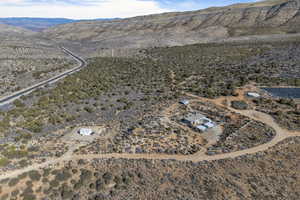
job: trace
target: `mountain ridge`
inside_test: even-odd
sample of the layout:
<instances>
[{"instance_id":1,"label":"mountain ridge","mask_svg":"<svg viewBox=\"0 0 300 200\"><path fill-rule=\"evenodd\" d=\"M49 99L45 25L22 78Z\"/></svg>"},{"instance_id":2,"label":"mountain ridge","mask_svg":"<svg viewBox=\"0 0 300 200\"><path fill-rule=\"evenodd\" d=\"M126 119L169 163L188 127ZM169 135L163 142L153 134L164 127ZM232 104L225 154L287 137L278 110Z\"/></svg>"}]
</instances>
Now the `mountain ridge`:
<instances>
[{"instance_id":1,"label":"mountain ridge","mask_svg":"<svg viewBox=\"0 0 300 200\"><path fill-rule=\"evenodd\" d=\"M12 17L8 18L0 18L0 24L4 24L22 28L33 31L38 32L42 31L51 27L52 27L63 24L72 23L82 21L87 21L86 19L82 19L78 20L65 18L41 18L23 17ZM98 18L100 19L94 19L91 21L96 20L103 21L110 20L112 20L108 18L108 19L103 18L105 19Z\"/></svg>"},{"instance_id":2,"label":"mountain ridge","mask_svg":"<svg viewBox=\"0 0 300 200\"><path fill-rule=\"evenodd\" d=\"M202 10L185 12L167 13L129 18L102 22L100 21L87 21L71 23L57 26L43 31L41 35L62 42L66 41L80 43L80 44L96 51L100 49L125 48L139 48L161 46L170 46L190 44L227 38L251 35L281 34L296 33L300 32L300 0L271 0L245 4L235 4L230 6L214 8L209 8Z\"/></svg>"}]
</instances>

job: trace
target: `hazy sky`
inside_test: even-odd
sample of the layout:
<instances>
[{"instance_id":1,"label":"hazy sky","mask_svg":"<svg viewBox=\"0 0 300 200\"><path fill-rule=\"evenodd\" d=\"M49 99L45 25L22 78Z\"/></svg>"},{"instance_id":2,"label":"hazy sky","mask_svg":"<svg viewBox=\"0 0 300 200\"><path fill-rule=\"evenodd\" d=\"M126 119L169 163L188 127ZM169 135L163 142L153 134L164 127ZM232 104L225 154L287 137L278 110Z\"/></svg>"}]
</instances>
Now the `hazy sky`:
<instances>
[{"instance_id":1,"label":"hazy sky","mask_svg":"<svg viewBox=\"0 0 300 200\"><path fill-rule=\"evenodd\" d=\"M258 0L0 0L0 17L52 17L50 18L59 17L78 19L106 18L127 17L173 11L195 10L213 6L220 6L238 3L253 2Z\"/></svg>"}]
</instances>

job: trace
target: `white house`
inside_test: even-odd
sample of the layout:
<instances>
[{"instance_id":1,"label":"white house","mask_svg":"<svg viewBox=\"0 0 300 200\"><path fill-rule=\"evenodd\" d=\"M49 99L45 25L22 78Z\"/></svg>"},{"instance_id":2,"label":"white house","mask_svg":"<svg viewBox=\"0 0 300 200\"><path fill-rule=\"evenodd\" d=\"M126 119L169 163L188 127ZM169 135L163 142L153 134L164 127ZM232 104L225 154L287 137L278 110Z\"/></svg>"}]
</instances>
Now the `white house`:
<instances>
[{"instance_id":1,"label":"white house","mask_svg":"<svg viewBox=\"0 0 300 200\"><path fill-rule=\"evenodd\" d=\"M203 118L205 118L205 116L199 113L189 113L188 115L184 117L183 121L187 123L191 126L195 126L194 127L203 123Z\"/></svg>"},{"instance_id":2,"label":"white house","mask_svg":"<svg viewBox=\"0 0 300 200\"><path fill-rule=\"evenodd\" d=\"M82 128L79 130L79 134L83 136L91 136L93 133L94 132L90 129L86 128Z\"/></svg>"},{"instance_id":3,"label":"white house","mask_svg":"<svg viewBox=\"0 0 300 200\"><path fill-rule=\"evenodd\" d=\"M199 113L189 113L183 118L183 122L187 124L191 127L192 127L201 132L203 132L207 131L207 130L215 127L216 125L212 120L203 115Z\"/></svg>"}]
</instances>

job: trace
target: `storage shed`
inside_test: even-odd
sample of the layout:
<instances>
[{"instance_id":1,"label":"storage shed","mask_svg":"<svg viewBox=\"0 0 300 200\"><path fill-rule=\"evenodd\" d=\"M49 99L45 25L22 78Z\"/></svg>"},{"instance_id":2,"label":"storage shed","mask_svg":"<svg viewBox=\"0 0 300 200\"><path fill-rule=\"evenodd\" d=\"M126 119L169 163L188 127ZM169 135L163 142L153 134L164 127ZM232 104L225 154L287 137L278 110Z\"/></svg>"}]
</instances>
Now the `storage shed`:
<instances>
[{"instance_id":1,"label":"storage shed","mask_svg":"<svg viewBox=\"0 0 300 200\"><path fill-rule=\"evenodd\" d=\"M188 105L189 104L189 100L183 99L185 100L181 100L179 103L184 105Z\"/></svg>"},{"instance_id":2,"label":"storage shed","mask_svg":"<svg viewBox=\"0 0 300 200\"><path fill-rule=\"evenodd\" d=\"M83 136L90 136L94 133L93 132L91 129L87 128L82 128L79 130L79 134Z\"/></svg>"},{"instance_id":3,"label":"storage shed","mask_svg":"<svg viewBox=\"0 0 300 200\"><path fill-rule=\"evenodd\" d=\"M249 97L258 98L260 97L260 94L253 92L248 92L247 94Z\"/></svg>"}]
</instances>

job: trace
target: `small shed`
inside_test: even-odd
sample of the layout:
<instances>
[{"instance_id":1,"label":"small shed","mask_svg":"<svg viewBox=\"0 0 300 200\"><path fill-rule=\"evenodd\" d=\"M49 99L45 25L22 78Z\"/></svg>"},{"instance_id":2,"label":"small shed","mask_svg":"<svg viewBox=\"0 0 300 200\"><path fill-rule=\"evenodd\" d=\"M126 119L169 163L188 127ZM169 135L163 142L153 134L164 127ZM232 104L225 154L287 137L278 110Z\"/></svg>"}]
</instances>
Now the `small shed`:
<instances>
[{"instance_id":1,"label":"small shed","mask_svg":"<svg viewBox=\"0 0 300 200\"><path fill-rule=\"evenodd\" d=\"M258 98L260 97L260 94L253 92L248 92L247 94L249 97Z\"/></svg>"},{"instance_id":2,"label":"small shed","mask_svg":"<svg viewBox=\"0 0 300 200\"><path fill-rule=\"evenodd\" d=\"M197 126L196 129L201 132L205 132L207 129L207 127L200 125L201 126Z\"/></svg>"},{"instance_id":3,"label":"small shed","mask_svg":"<svg viewBox=\"0 0 300 200\"><path fill-rule=\"evenodd\" d=\"M183 105L188 105L189 104L189 100L183 99L185 100L181 100L179 103Z\"/></svg>"},{"instance_id":4,"label":"small shed","mask_svg":"<svg viewBox=\"0 0 300 200\"><path fill-rule=\"evenodd\" d=\"M87 128L82 128L79 130L79 134L83 136L90 136L94 133L93 132L91 129Z\"/></svg>"}]
</instances>

